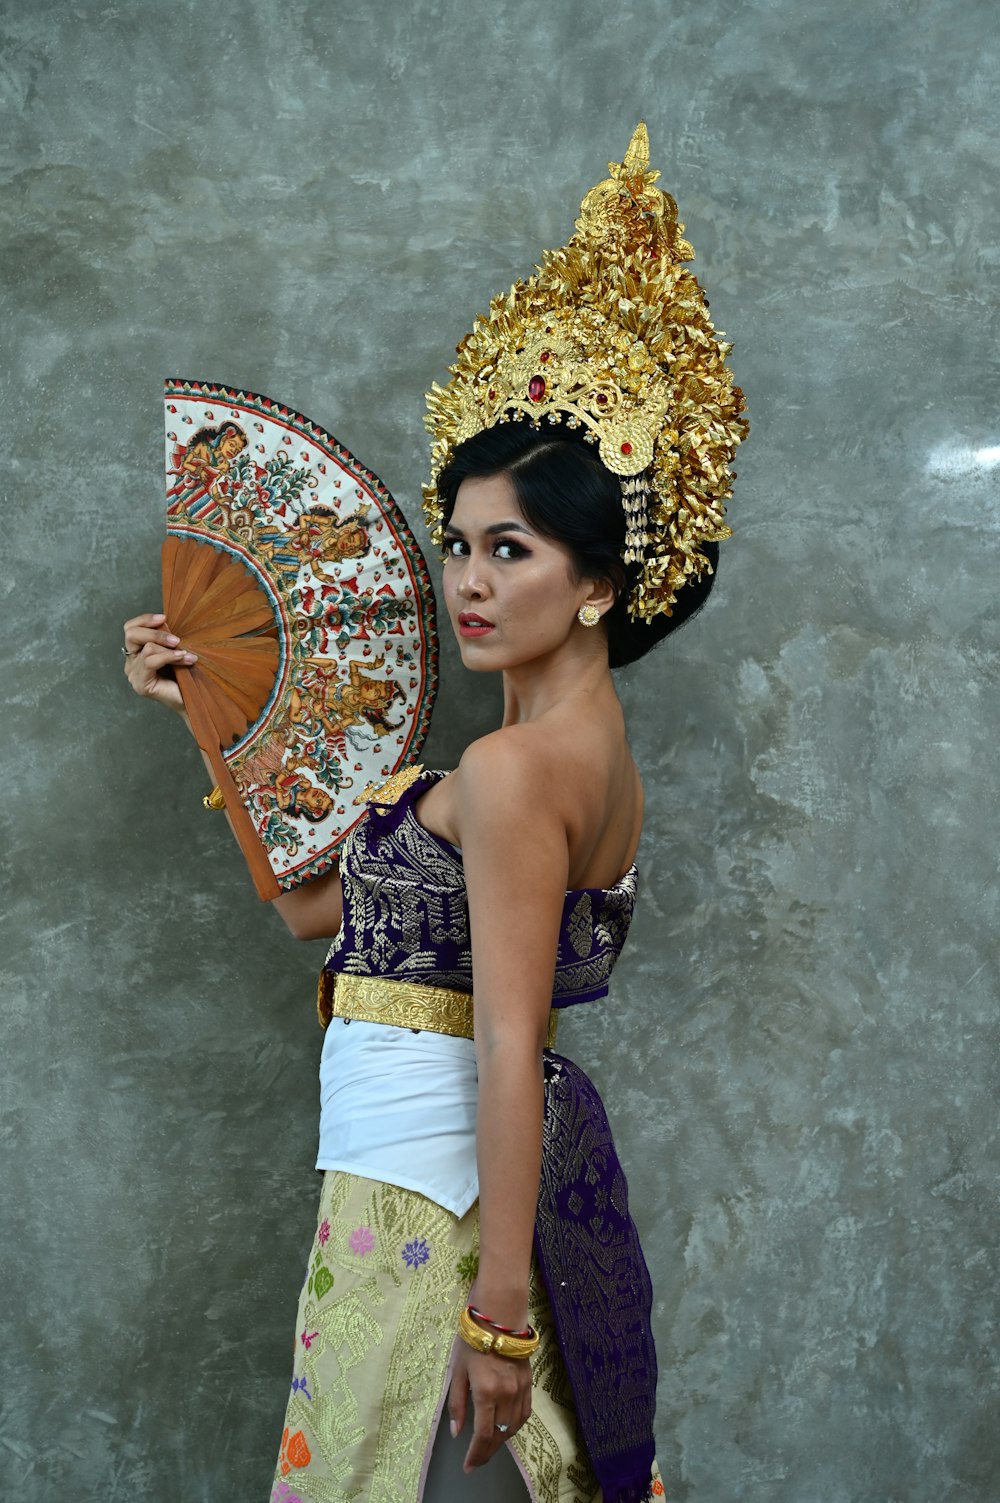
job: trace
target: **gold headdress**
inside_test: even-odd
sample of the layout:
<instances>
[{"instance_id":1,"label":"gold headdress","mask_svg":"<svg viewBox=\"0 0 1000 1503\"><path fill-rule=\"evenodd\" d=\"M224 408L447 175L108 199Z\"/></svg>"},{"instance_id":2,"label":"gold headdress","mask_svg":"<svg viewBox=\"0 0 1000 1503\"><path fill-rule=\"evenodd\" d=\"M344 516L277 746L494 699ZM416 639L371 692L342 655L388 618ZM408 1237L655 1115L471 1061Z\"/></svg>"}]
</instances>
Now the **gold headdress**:
<instances>
[{"instance_id":1,"label":"gold headdress","mask_svg":"<svg viewBox=\"0 0 1000 1503\"><path fill-rule=\"evenodd\" d=\"M730 462L749 425L741 418L743 395L725 362L732 347L715 333L700 285L682 263L694 258L672 197L655 186L660 172L650 171L647 127L639 123L622 164L609 163L610 176L585 195L574 234L564 248L546 252L535 274L496 298L460 344L447 386L432 385L425 422L432 436L432 483L424 487L424 509L434 541L442 542L443 513L435 482L458 443L513 416L583 427L607 468L621 477L626 523L625 561L643 566L629 601L630 616L648 621L660 612L670 615L679 588L711 569L700 545L732 536L724 520L724 503L731 493Z\"/></svg>"}]
</instances>

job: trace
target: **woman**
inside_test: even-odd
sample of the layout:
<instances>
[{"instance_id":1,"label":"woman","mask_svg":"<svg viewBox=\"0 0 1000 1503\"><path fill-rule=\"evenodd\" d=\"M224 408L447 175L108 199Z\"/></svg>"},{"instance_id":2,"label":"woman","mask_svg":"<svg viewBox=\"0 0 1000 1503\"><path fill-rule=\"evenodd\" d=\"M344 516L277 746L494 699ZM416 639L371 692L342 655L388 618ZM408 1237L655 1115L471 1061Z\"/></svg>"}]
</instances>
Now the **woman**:
<instances>
[{"instance_id":1,"label":"woman","mask_svg":"<svg viewBox=\"0 0 1000 1503\"><path fill-rule=\"evenodd\" d=\"M369 812L344 845L342 869L274 902L297 937L336 936L323 976L320 1165L327 1173L297 1327L295 1368L273 1499L493 1497L633 1503L662 1491L651 1447L656 1368L649 1333L650 1289L602 1106L587 1078L550 1049L553 1009L603 996L631 917L643 798L610 668L635 660L700 606L711 586L732 451L744 432L741 404L692 276L672 201L654 187L642 126L621 165L585 199L577 236L495 306L463 344L448 387L431 395L435 477L424 498L432 534L444 550L444 598L466 668L503 675L502 727L472 744L451 774L410 770L371 793ZM140 616L125 624L126 670L135 691L181 709L170 669L192 661L161 616Z\"/></svg>"}]
</instances>

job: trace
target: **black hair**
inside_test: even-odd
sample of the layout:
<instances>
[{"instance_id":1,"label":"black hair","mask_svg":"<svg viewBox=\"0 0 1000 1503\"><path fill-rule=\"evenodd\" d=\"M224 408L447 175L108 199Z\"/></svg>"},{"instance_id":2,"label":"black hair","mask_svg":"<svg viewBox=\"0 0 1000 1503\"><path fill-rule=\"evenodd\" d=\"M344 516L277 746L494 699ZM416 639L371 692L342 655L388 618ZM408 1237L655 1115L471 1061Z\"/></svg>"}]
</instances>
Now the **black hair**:
<instances>
[{"instance_id":1,"label":"black hair","mask_svg":"<svg viewBox=\"0 0 1000 1503\"><path fill-rule=\"evenodd\" d=\"M496 424L459 444L438 477L437 488L447 525L453 511L459 487L465 479L508 475L524 518L542 535L560 541L571 550L578 576L610 581L617 598L603 619L608 635L610 668L617 668L637 660L699 610L711 591L717 566L718 544L705 542L701 547L713 570L680 589L670 617L660 613L649 623L629 617L626 603L640 572L639 564L624 564L625 520L620 482L603 464L594 448L584 439L584 429L539 428L527 421L509 421Z\"/></svg>"},{"instance_id":2,"label":"black hair","mask_svg":"<svg viewBox=\"0 0 1000 1503\"><path fill-rule=\"evenodd\" d=\"M215 427L204 427L198 430L187 443L186 447L188 451L201 442L213 446L220 442L227 432L235 432L243 441L243 448L249 447L247 435L241 426L232 420L228 420Z\"/></svg>"}]
</instances>

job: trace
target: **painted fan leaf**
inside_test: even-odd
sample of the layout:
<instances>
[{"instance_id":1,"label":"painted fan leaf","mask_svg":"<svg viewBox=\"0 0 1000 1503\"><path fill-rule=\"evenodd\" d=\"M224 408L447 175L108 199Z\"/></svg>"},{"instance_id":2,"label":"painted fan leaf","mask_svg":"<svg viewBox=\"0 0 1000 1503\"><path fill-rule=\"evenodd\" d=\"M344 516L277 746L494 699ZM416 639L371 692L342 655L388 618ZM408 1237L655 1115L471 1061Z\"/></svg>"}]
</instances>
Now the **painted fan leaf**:
<instances>
[{"instance_id":1,"label":"painted fan leaf","mask_svg":"<svg viewBox=\"0 0 1000 1503\"><path fill-rule=\"evenodd\" d=\"M194 732L211 763L261 896L273 896L327 870L346 835L364 812L355 802L360 791L416 759L428 727L437 680L434 602L424 560L402 513L379 480L318 425L267 397L201 382L167 381L165 391L168 538L163 551L164 608L168 625L199 662L176 672Z\"/></svg>"}]
</instances>

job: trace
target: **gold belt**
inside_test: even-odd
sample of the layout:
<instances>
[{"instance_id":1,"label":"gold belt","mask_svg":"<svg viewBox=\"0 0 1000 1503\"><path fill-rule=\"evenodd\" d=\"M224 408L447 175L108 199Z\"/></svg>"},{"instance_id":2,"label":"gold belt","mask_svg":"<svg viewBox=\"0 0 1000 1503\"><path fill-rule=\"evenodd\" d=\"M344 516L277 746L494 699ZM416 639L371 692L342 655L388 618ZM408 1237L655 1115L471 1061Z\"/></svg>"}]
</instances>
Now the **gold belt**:
<instances>
[{"instance_id":1,"label":"gold belt","mask_svg":"<svg viewBox=\"0 0 1000 1503\"><path fill-rule=\"evenodd\" d=\"M373 976L324 972L320 976L317 1008L320 1024L325 1028L332 1017L371 1022L471 1039L474 1035L474 998L470 993ZM550 1013L545 1047L554 1047L559 1014L554 1008Z\"/></svg>"}]
</instances>

